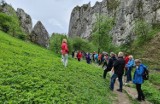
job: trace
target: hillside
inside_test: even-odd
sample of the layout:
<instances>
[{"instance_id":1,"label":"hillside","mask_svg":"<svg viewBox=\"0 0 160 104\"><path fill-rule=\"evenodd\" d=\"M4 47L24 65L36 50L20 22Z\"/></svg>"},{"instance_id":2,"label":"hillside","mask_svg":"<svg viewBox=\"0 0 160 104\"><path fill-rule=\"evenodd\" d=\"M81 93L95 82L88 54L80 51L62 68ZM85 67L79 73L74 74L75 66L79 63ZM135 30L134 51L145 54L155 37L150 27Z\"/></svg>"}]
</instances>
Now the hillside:
<instances>
[{"instance_id":1,"label":"hillside","mask_svg":"<svg viewBox=\"0 0 160 104\"><path fill-rule=\"evenodd\" d=\"M32 104L34 103L38 104L43 103L49 104L53 103L60 104L82 104L80 103L89 104L111 104L112 102L111 97L112 95L108 89L108 81L104 80L100 77L101 73L101 69L95 67L82 62L81 64L76 61L71 59L69 61L69 66L66 68L63 67L61 63L60 57L56 56L50 51L33 44L24 42L20 40L14 38L0 31L0 62L1 60L0 67L0 103L20 104L24 103L28 103Z\"/></svg>"}]
</instances>

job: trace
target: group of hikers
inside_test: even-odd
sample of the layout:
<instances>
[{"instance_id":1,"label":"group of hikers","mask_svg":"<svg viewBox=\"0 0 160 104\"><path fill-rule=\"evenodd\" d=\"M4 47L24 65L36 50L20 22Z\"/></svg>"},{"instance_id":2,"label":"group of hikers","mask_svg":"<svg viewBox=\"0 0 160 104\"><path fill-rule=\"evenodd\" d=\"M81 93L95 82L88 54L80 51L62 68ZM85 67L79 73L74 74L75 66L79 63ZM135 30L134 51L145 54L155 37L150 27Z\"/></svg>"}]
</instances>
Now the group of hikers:
<instances>
[{"instance_id":1,"label":"group of hikers","mask_svg":"<svg viewBox=\"0 0 160 104\"><path fill-rule=\"evenodd\" d=\"M87 51L87 53L79 51L77 52L73 51L75 52L72 52L72 58L76 58L79 62L80 60L81 62L82 58L87 60L86 61L89 65L92 61L92 63L97 63L98 65L102 65L102 67L104 70L103 74L103 78L106 79L106 76L108 72L110 72L112 73L110 81L110 85L109 87L112 92L114 89L114 85L117 78L119 82L119 89L117 89L117 91L122 92L123 88L123 76L126 76L127 78L125 82L125 84L133 82L136 86L136 87L138 94L137 100L140 101L145 100L145 97L141 88L142 83L143 85L144 79L144 73L147 68L146 67L139 58L134 60L133 56L131 55L124 54L123 52L118 52L120 53L116 54L113 52L112 51L109 55L107 52L104 52L100 54L96 53L97 52L89 53ZM68 52L69 52L67 44L67 40L65 39L63 39L61 47L61 50L63 61L62 61L65 67L67 66L68 60ZM134 67L136 68L134 73L133 80L132 77L132 70Z\"/></svg>"}]
</instances>

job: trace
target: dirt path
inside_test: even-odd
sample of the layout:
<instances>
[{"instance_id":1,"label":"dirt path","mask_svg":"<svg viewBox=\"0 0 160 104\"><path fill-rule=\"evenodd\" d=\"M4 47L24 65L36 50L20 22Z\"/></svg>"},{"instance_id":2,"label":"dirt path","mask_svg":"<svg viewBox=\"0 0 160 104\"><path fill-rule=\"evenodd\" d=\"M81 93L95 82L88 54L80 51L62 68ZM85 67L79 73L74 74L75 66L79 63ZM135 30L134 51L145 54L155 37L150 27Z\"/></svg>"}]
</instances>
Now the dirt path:
<instances>
[{"instance_id":1,"label":"dirt path","mask_svg":"<svg viewBox=\"0 0 160 104\"><path fill-rule=\"evenodd\" d=\"M116 91L119 87L118 83L117 82L116 80L114 91L113 93L117 95L117 101L116 101L112 104L132 104L130 100L129 99L128 95L123 91L124 92L120 92Z\"/></svg>"}]
</instances>

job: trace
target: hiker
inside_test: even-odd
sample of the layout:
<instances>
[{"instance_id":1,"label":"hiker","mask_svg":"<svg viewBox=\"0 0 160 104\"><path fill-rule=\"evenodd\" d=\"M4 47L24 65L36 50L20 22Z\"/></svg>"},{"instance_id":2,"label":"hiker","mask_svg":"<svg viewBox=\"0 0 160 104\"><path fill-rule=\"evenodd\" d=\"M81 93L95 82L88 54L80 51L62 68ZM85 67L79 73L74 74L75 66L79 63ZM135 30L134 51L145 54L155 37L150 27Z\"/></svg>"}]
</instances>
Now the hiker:
<instances>
[{"instance_id":1,"label":"hiker","mask_svg":"<svg viewBox=\"0 0 160 104\"><path fill-rule=\"evenodd\" d=\"M129 58L129 60L126 66L127 68L127 79L126 83L130 83L128 82L132 81L132 77L131 73L133 68L135 65L135 63L132 55L130 55Z\"/></svg>"},{"instance_id":2,"label":"hiker","mask_svg":"<svg viewBox=\"0 0 160 104\"><path fill-rule=\"evenodd\" d=\"M137 99L138 101L145 100L145 97L141 88L141 84L143 84L144 80L143 81L143 76L144 68L147 66L144 66L141 62L141 60L137 59L135 60L136 68L133 79L133 83L136 84L136 88L138 93L138 98Z\"/></svg>"},{"instance_id":3,"label":"hiker","mask_svg":"<svg viewBox=\"0 0 160 104\"><path fill-rule=\"evenodd\" d=\"M92 55L92 59L94 63L95 61L95 57L94 57L96 53L95 50Z\"/></svg>"},{"instance_id":4,"label":"hiker","mask_svg":"<svg viewBox=\"0 0 160 104\"><path fill-rule=\"evenodd\" d=\"M101 65L102 54L99 54L98 57L98 64Z\"/></svg>"},{"instance_id":5,"label":"hiker","mask_svg":"<svg viewBox=\"0 0 160 104\"><path fill-rule=\"evenodd\" d=\"M128 64L129 58L128 54L126 53L125 52L125 57L124 58L125 62L125 66ZM127 76L127 72L128 68L126 66L124 70L125 70L125 72L124 76Z\"/></svg>"},{"instance_id":6,"label":"hiker","mask_svg":"<svg viewBox=\"0 0 160 104\"><path fill-rule=\"evenodd\" d=\"M87 52L86 55L86 60L89 65L90 63L90 59L91 61L90 57L90 53Z\"/></svg>"},{"instance_id":7,"label":"hiker","mask_svg":"<svg viewBox=\"0 0 160 104\"><path fill-rule=\"evenodd\" d=\"M61 48L61 52L63 60L63 64L66 68L67 67L68 61L68 55L69 51L68 48L67 41L68 40L64 39L63 38Z\"/></svg>"},{"instance_id":8,"label":"hiker","mask_svg":"<svg viewBox=\"0 0 160 104\"><path fill-rule=\"evenodd\" d=\"M72 51L72 58L74 58L75 51Z\"/></svg>"},{"instance_id":9,"label":"hiker","mask_svg":"<svg viewBox=\"0 0 160 104\"><path fill-rule=\"evenodd\" d=\"M96 63L98 63L98 56L97 52L94 56L95 62Z\"/></svg>"},{"instance_id":10,"label":"hiker","mask_svg":"<svg viewBox=\"0 0 160 104\"><path fill-rule=\"evenodd\" d=\"M80 63L82 56L82 52L80 50L77 54L77 58Z\"/></svg>"},{"instance_id":11,"label":"hiker","mask_svg":"<svg viewBox=\"0 0 160 104\"><path fill-rule=\"evenodd\" d=\"M75 50L74 57L76 60L77 58L77 52Z\"/></svg>"},{"instance_id":12,"label":"hiker","mask_svg":"<svg viewBox=\"0 0 160 104\"><path fill-rule=\"evenodd\" d=\"M123 52L119 52L118 54L118 58L115 62L113 66L112 72L114 72L111 78L110 87L110 88L113 92L114 88L114 84L116 80L117 76L118 77L119 83L119 89L117 89L117 91L122 92L123 87L122 89L123 85L122 78L124 73L125 61L123 57Z\"/></svg>"},{"instance_id":13,"label":"hiker","mask_svg":"<svg viewBox=\"0 0 160 104\"><path fill-rule=\"evenodd\" d=\"M110 56L112 58L109 58L106 69L105 69L103 74L103 78L106 79L107 72L111 71L112 68L115 61L117 60L113 51L112 53L111 51Z\"/></svg>"}]
</instances>

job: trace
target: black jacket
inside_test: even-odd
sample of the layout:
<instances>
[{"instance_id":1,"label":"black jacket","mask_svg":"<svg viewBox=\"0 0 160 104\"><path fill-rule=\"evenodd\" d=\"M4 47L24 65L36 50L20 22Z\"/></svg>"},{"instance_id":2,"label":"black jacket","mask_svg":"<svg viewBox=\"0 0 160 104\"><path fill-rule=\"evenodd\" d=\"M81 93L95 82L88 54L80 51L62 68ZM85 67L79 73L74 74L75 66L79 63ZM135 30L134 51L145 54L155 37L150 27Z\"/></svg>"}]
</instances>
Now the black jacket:
<instances>
[{"instance_id":1,"label":"black jacket","mask_svg":"<svg viewBox=\"0 0 160 104\"><path fill-rule=\"evenodd\" d=\"M114 65L114 69L116 75L117 73L118 77L119 75L123 75L124 73L125 63L125 59L124 61L123 57L119 57L117 61L115 61Z\"/></svg>"},{"instance_id":2,"label":"black jacket","mask_svg":"<svg viewBox=\"0 0 160 104\"><path fill-rule=\"evenodd\" d=\"M114 56L110 58L109 59L107 66L107 70L110 71L111 71L111 70L113 66L115 61L117 60L115 56Z\"/></svg>"}]
</instances>

